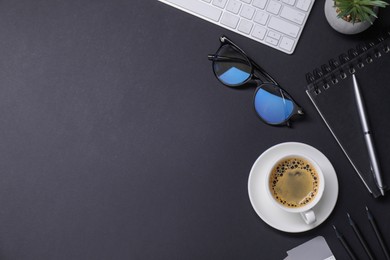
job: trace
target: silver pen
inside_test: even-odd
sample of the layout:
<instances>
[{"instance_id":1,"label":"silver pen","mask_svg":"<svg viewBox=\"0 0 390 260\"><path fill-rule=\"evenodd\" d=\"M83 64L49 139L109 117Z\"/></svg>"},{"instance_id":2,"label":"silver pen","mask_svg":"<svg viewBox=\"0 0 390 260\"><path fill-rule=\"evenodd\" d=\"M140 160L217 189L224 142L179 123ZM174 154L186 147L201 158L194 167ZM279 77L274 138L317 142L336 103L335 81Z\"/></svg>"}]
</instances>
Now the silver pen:
<instances>
[{"instance_id":1,"label":"silver pen","mask_svg":"<svg viewBox=\"0 0 390 260\"><path fill-rule=\"evenodd\" d=\"M375 150L372 135L368 123L367 115L365 109L362 96L357 82L355 74L352 74L354 89L357 105L358 110L364 136L368 151L371 167L373 173L379 189L382 195L384 196L385 192L384 186L382 181L380 168L378 162L377 156Z\"/></svg>"}]
</instances>

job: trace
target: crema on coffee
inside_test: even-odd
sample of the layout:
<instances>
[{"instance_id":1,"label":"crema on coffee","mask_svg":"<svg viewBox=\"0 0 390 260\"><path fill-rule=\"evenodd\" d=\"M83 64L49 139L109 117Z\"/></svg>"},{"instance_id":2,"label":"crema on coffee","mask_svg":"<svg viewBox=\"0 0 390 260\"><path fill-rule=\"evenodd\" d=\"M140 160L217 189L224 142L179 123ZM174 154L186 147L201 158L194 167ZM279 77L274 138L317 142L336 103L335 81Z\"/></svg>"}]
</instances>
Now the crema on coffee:
<instances>
[{"instance_id":1,"label":"crema on coffee","mask_svg":"<svg viewBox=\"0 0 390 260\"><path fill-rule=\"evenodd\" d=\"M275 164L270 175L269 182L269 187L274 199L285 207L293 208L297 208L305 206L313 200L317 194L319 189L319 179L317 171L310 162L302 158L296 157L290 157L282 160Z\"/></svg>"}]
</instances>

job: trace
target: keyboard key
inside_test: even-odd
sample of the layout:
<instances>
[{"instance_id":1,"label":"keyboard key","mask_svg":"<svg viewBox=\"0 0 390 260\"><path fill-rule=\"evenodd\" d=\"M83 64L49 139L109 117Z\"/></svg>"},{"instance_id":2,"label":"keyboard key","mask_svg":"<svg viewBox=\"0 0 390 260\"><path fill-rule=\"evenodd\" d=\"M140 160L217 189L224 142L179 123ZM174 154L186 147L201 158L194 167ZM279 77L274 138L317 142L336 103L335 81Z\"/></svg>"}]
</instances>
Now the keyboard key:
<instances>
[{"instance_id":1,"label":"keyboard key","mask_svg":"<svg viewBox=\"0 0 390 260\"><path fill-rule=\"evenodd\" d=\"M201 0L208 3L211 3L211 0Z\"/></svg>"},{"instance_id":2,"label":"keyboard key","mask_svg":"<svg viewBox=\"0 0 390 260\"><path fill-rule=\"evenodd\" d=\"M274 14L278 14L280 10L281 6L281 4L277 2L273 1L270 1L270 2L267 8L267 11Z\"/></svg>"},{"instance_id":3,"label":"keyboard key","mask_svg":"<svg viewBox=\"0 0 390 260\"><path fill-rule=\"evenodd\" d=\"M250 4L252 0L240 0L245 3Z\"/></svg>"},{"instance_id":4,"label":"keyboard key","mask_svg":"<svg viewBox=\"0 0 390 260\"><path fill-rule=\"evenodd\" d=\"M223 24L233 29L235 29L236 28L239 21L239 18L235 15L231 14L227 12L225 12L222 17L221 22Z\"/></svg>"},{"instance_id":5,"label":"keyboard key","mask_svg":"<svg viewBox=\"0 0 390 260\"><path fill-rule=\"evenodd\" d=\"M235 14L237 14L238 13L240 9L242 4L241 3L241 2L234 0L230 0L227 6L226 10Z\"/></svg>"},{"instance_id":6,"label":"keyboard key","mask_svg":"<svg viewBox=\"0 0 390 260\"><path fill-rule=\"evenodd\" d=\"M254 6L261 9L264 9L267 3L267 0L254 0L252 4Z\"/></svg>"},{"instance_id":7,"label":"keyboard key","mask_svg":"<svg viewBox=\"0 0 390 260\"><path fill-rule=\"evenodd\" d=\"M312 1L310 0L298 0L296 6L298 8L302 10L307 12L308 11Z\"/></svg>"},{"instance_id":8,"label":"keyboard key","mask_svg":"<svg viewBox=\"0 0 390 260\"><path fill-rule=\"evenodd\" d=\"M270 37L267 37L266 39L266 43L267 42L271 44L276 46L278 44L278 40L275 39Z\"/></svg>"},{"instance_id":9,"label":"keyboard key","mask_svg":"<svg viewBox=\"0 0 390 260\"><path fill-rule=\"evenodd\" d=\"M271 31L269 31L268 36L277 40L279 40L281 37L281 35L275 32Z\"/></svg>"},{"instance_id":10,"label":"keyboard key","mask_svg":"<svg viewBox=\"0 0 390 260\"><path fill-rule=\"evenodd\" d=\"M255 8L252 7L248 5L244 5L242 8L240 15L245 18L250 20L252 19L255 12Z\"/></svg>"},{"instance_id":11,"label":"keyboard key","mask_svg":"<svg viewBox=\"0 0 390 260\"><path fill-rule=\"evenodd\" d=\"M291 51L294 45L295 41L289 38L285 37L283 37L280 43L280 48L281 48L289 52Z\"/></svg>"},{"instance_id":12,"label":"keyboard key","mask_svg":"<svg viewBox=\"0 0 390 260\"><path fill-rule=\"evenodd\" d=\"M213 0L212 4L215 6L222 8L224 8L227 2L227 0Z\"/></svg>"},{"instance_id":13,"label":"keyboard key","mask_svg":"<svg viewBox=\"0 0 390 260\"><path fill-rule=\"evenodd\" d=\"M295 0L282 0L282 2L293 6L295 4Z\"/></svg>"},{"instance_id":14,"label":"keyboard key","mask_svg":"<svg viewBox=\"0 0 390 260\"><path fill-rule=\"evenodd\" d=\"M193 12L207 19L210 19L216 22L218 22L220 19L222 12L222 11L207 4L199 1L197 0L188 0L184 1L180 0L167 0L167 2L174 4L183 8L188 11Z\"/></svg>"},{"instance_id":15,"label":"keyboard key","mask_svg":"<svg viewBox=\"0 0 390 260\"><path fill-rule=\"evenodd\" d=\"M243 19L241 19L241 21L238 27L238 29L241 33L242 32L246 34L249 34L253 26L253 23L247 20Z\"/></svg>"},{"instance_id":16,"label":"keyboard key","mask_svg":"<svg viewBox=\"0 0 390 260\"><path fill-rule=\"evenodd\" d=\"M280 16L286 19L296 23L298 24L302 24L305 18L305 13L298 11L297 10L287 6L284 6L281 13L280 12Z\"/></svg>"},{"instance_id":17,"label":"keyboard key","mask_svg":"<svg viewBox=\"0 0 390 260\"><path fill-rule=\"evenodd\" d=\"M253 36L258 39L263 40L267 30L262 26L256 25L253 30L252 35Z\"/></svg>"},{"instance_id":18,"label":"keyboard key","mask_svg":"<svg viewBox=\"0 0 390 260\"><path fill-rule=\"evenodd\" d=\"M271 17L269 24L268 22L268 27L282 33L295 38L297 37L300 29L300 27L284 20L280 19L276 17Z\"/></svg>"},{"instance_id":19,"label":"keyboard key","mask_svg":"<svg viewBox=\"0 0 390 260\"><path fill-rule=\"evenodd\" d=\"M265 12L259 11L258 10L254 18L254 20L255 22L260 24L265 25L269 17L269 14Z\"/></svg>"}]
</instances>

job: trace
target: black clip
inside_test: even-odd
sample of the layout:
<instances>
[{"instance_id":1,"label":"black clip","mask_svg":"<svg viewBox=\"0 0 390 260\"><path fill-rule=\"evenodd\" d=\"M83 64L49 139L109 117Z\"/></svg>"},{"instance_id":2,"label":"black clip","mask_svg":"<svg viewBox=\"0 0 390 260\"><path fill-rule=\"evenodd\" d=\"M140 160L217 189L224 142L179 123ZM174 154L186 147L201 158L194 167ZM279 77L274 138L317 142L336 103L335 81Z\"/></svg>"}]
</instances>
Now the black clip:
<instances>
[{"instance_id":1,"label":"black clip","mask_svg":"<svg viewBox=\"0 0 390 260\"><path fill-rule=\"evenodd\" d=\"M368 45L368 48L373 48L371 47L375 46L375 43L371 41L372 42L370 42L366 45Z\"/></svg>"},{"instance_id":2,"label":"black clip","mask_svg":"<svg viewBox=\"0 0 390 260\"><path fill-rule=\"evenodd\" d=\"M350 60L349 56L347 54L343 53L344 54L339 55L339 60L341 64L344 64Z\"/></svg>"},{"instance_id":3,"label":"black clip","mask_svg":"<svg viewBox=\"0 0 390 260\"><path fill-rule=\"evenodd\" d=\"M334 59L330 59L329 62L330 67L333 69L335 69L339 67L340 65L338 61Z\"/></svg>"},{"instance_id":4,"label":"black clip","mask_svg":"<svg viewBox=\"0 0 390 260\"><path fill-rule=\"evenodd\" d=\"M348 51L348 55L350 59L352 59L358 56L360 54L354 49L349 49Z\"/></svg>"},{"instance_id":5,"label":"black clip","mask_svg":"<svg viewBox=\"0 0 390 260\"><path fill-rule=\"evenodd\" d=\"M315 78L316 79L320 79L323 75L323 73L320 69L316 68L313 72L313 74Z\"/></svg>"},{"instance_id":6,"label":"black clip","mask_svg":"<svg viewBox=\"0 0 390 260\"><path fill-rule=\"evenodd\" d=\"M309 84L315 81L315 79L313 75L311 74L313 73L306 73L306 80L308 84Z\"/></svg>"},{"instance_id":7,"label":"black clip","mask_svg":"<svg viewBox=\"0 0 390 260\"><path fill-rule=\"evenodd\" d=\"M325 64L324 63L321 67L322 70L324 74L326 74L332 71L331 67L329 65Z\"/></svg>"},{"instance_id":8,"label":"black clip","mask_svg":"<svg viewBox=\"0 0 390 260\"><path fill-rule=\"evenodd\" d=\"M363 52L367 51L368 48L367 47L365 44L360 44L356 46L357 52L360 54L365 53Z\"/></svg>"}]
</instances>

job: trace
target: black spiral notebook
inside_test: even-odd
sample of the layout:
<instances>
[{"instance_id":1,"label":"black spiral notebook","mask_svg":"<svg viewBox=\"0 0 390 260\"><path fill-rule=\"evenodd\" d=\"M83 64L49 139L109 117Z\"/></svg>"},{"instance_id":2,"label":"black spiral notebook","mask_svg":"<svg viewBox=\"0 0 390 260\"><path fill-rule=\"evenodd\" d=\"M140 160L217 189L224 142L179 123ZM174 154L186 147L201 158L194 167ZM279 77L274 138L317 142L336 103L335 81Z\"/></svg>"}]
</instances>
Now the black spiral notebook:
<instances>
[{"instance_id":1,"label":"black spiral notebook","mask_svg":"<svg viewBox=\"0 0 390 260\"><path fill-rule=\"evenodd\" d=\"M361 44L323 65L312 72L305 75L308 83L306 92L322 118L368 190L375 198L381 195L371 170L368 152L364 138L357 108L351 75L356 74L366 107L380 166L382 170L382 178L385 185L390 178L386 176L390 171L390 164L388 163L390 151L390 29L373 41Z\"/></svg>"}]
</instances>

